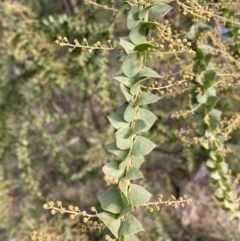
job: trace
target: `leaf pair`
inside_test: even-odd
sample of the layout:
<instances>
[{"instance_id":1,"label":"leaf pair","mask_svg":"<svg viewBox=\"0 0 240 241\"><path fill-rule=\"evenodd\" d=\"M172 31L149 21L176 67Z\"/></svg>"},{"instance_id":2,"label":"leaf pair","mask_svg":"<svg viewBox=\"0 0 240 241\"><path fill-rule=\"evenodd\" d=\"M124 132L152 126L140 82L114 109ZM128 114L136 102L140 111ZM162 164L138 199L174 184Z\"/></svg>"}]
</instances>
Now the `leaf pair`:
<instances>
[{"instance_id":1,"label":"leaf pair","mask_svg":"<svg viewBox=\"0 0 240 241\"><path fill-rule=\"evenodd\" d=\"M98 216L110 230L117 239L118 237L120 241L139 241L139 240L134 234L144 230L141 224L138 220L137 218L130 214L126 216L126 217L121 223L121 220L116 218L116 215L112 214L108 212L103 212L98 214Z\"/></svg>"}]
</instances>

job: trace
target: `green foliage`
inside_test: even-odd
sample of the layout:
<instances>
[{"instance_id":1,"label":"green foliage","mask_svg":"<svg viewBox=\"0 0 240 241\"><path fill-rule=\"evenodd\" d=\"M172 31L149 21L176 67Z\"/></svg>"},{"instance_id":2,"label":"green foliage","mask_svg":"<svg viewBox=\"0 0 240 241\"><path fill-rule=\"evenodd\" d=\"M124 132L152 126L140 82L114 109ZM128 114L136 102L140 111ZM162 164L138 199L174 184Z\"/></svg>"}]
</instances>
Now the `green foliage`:
<instances>
[{"instance_id":1,"label":"green foliage","mask_svg":"<svg viewBox=\"0 0 240 241\"><path fill-rule=\"evenodd\" d=\"M200 65L202 60L205 71L197 72L196 75L200 74L204 77L200 82L196 82L197 84L195 91L196 93L201 87L201 95L197 94L196 99L200 105L199 107L202 112L202 126L203 128L200 134L198 130L198 132L205 140L201 142L202 146L207 150L209 154L209 158L206 163L206 165L211 173L211 178L213 182L216 187L215 196L222 204L225 209L231 212L232 218L240 218L239 207L239 203L237 200L237 196L236 192L232 187L231 181L228 175L228 165L225 161L224 154L225 156L225 151L223 148L224 136L220 129L220 123L222 111L214 108L215 104L218 99L216 91L212 86L216 77L216 72L212 69L209 68L211 62L203 60L207 58L202 50L202 54L199 59L199 63ZM203 108L200 108L201 105ZM199 112L196 114L199 115ZM193 101L193 105L195 104Z\"/></svg>"},{"instance_id":2,"label":"green foliage","mask_svg":"<svg viewBox=\"0 0 240 241\"><path fill-rule=\"evenodd\" d=\"M89 6L83 5L82 1L57 1L53 3L43 0L39 2L21 1L0 3L2 39L1 44L0 108L1 112L0 153L3 166L1 173L1 205L0 216L4 221L6 209L7 220L0 224L0 239L17 239L28 240L25 233L35 229L44 231L32 233L32 240L48 240L47 233L53 233L52 240L57 240L55 233L61 234L63 239L72 240L192 240L237 240L236 222L226 222L226 217L206 195L203 199L202 193L214 193L216 202L230 214L232 219L239 218L239 201L236 184L233 180L239 171L239 134L239 98L236 92L239 83L239 35L237 2L182 1L176 0L174 4L164 1L141 2L123 1L119 4L106 1L86 1ZM161 205L176 207L191 203L185 196L179 198L180 193L187 193L195 202L181 211L181 215L177 215L175 211L162 209L159 216L152 211L159 211ZM42 202L53 213L70 213L70 221L54 216L50 221L47 213L40 220ZM63 207L61 202L51 203L49 199L60 200L92 210L90 214L75 206ZM199 179L202 174L202 167L205 162L213 185L209 185L207 176ZM160 191L170 198L163 202L161 194L156 202L149 200ZM59 46L68 46L71 54L67 55L57 46L52 45L55 39ZM104 182L110 187L105 193L100 170L103 165ZM206 219L204 213L194 213L197 209L209 210ZM114 155L107 155L104 147L108 143L107 150ZM112 127L108 126L106 115L110 123ZM202 222L194 220L202 217ZM114 73L123 71L111 78ZM76 225L81 234L75 230ZM151 213L145 212L144 207Z\"/></svg>"}]
</instances>

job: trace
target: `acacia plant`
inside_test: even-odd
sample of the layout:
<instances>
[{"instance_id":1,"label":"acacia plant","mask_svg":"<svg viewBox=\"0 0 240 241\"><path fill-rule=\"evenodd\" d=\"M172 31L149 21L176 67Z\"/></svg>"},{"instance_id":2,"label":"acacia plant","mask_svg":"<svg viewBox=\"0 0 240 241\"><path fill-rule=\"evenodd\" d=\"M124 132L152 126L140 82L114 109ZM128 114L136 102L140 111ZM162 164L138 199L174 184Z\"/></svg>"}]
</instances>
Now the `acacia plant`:
<instances>
[{"instance_id":1,"label":"acacia plant","mask_svg":"<svg viewBox=\"0 0 240 241\"><path fill-rule=\"evenodd\" d=\"M73 44L69 43L68 37L59 37L55 42L61 46L69 46L70 53L77 48L90 53L96 50L102 51L104 57L107 51L125 51L126 56L121 66L122 72L113 77L119 84L126 101L119 107L115 113L108 116L109 122L116 130L115 140L107 146L107 150L117 158L103 167L104 179L109 189L98 197L102 210L101 212L92 207L91 214L81 210L77 207L71 206L66 209L59 200L56 205L52 202L44 203L44 209L50 209L52 213L70 213L70 217L82 216L82 223L79 227L83 231L89 229L90 231L107 229L111 231L105 236L106 240L134 241L139 239L134 235L143 230L142 223L132 214L136 209L146 207L151 211L160 210L160 205L175 206L188 204L192 201L185 196L176 199L173 195L166 201L162 201L162 195L159 196L157 201L149 201L152 195L143 187L134 181L143 177L140 167L144 160L144 156L150 153L157 145L148 139L146 134L154 124L157 118L146 106L160 100L166 96L173 98L178 93L187 93L190 98L189 109L172 115L177 118L190 116L193 121L187 130L182 129L177 132L185 143L192 144L200 144L204 153L209 156L206 164L211 174L211 179L216 187L215 196L221 205L230 213L232 218L239 218L239 202L236 191L229 174L228 165L225 160L225 156L228 151L224 143L228 140L230 132L239 126L240 119L238 114L229 121L221 121L221 112L216 106L219 100L217 92L221 93L230 87L236 87L239 83L239 66L238 55L240 47L238 34L236 30L238 21L230 4L220 1L175 1L174 8L169 5L170 1L153 0L145 1L122 1L117 10L114 2L110 5L102 5L94 1L86 0L86 4L98 6L102 9L112 11L116 17L127 13L128 36L120 36L118 45L114 45L110 39L104 44L99 41L91 45L85 37L83 41L75 40ZM189 22L185 29L178 30L178 26L171 23L165 16L172 17L171 13L183 14ZM172 62L176 67L175 72L164 76L150 67L153 60L172 71ZM221 32L223 28L234 32L230 39ZM39 233L35 232L31 235L33 240L39 237ZM239 6L237 2L232 2L233 6ZM227 16L231 12L231 19Z\"/></svg>"}]
</instances>

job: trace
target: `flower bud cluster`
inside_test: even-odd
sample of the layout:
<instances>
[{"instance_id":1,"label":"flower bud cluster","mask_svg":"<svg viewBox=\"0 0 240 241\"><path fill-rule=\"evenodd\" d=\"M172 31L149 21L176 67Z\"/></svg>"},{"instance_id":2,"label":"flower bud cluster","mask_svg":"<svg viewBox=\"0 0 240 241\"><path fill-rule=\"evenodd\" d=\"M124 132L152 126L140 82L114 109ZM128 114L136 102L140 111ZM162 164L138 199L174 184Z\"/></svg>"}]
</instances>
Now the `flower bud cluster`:
<instances>
[{"instance_id":1,"label":"flower bud cluster","mask_svg":"<svg viewBox=\"0 0 240 241\"><path fill-rule=\"evenodd\" d=\"M178 63L180 60L180 54L185 53L187 53L194 57L197 53L191 48L192 44L187 38L183 37L183 38L179 37L177 33L173 34L170 25L168 24L168 20L165 20L163 24L159 24L159 27L155 30L153 30L153 33L155 33L155 37L153 37L150 41L160 49L158 50L153 51L153 54L157 56L159 60L160 59L161 59L167 55L171 55L175 56L175 59Z\"/></svg>"},{"instance_id":2,"label":"flower bud cluster","mask_svg":"<svg viewBox=\"0 0 240 241\"><path fill-rule=\"evenodd\" d=\"M185 205L190 205L192 203L192 199L191 198L187 198L187 196L185 195L182 196L177 199L175 196L171 195L169 199L165 201L163 199L163 195L161 194L159 194L158 199L158 201L154 202L149 202L142 206L146 206L150 212L159 211L160 211L160 207L161 205L163 206L174 207L175 209L180 206L181 207L185 207Z\"/></svg>"},{"instance_id":3,"label":"flower bud cluster","mask_svg":"<svg viewBox=\"0 0 240 241\"><path fill-rule=\"evenodd\" d=\"M117 177L113 176L104 176L104 180L107 186L110 186L112 184L118 184L119 181Z\"/></svg>"},{"instance_id":4,"label":"flower bud cluster","mask_svg":"<svg viewBox=\"0 0 240 241\"><path fill-rule=\"evenodd\" d=\"M64 240L60 238L60 236L45 234L47 233L34 231L31 234L31 240L34 241L62 241Z\"/></svg>"},{"instance_id":5,"label":"flower bud cluster","mask_svg":"<svg viewBox=\"0 0 240 241\"><path fill-rule=\"evenodd\" d=\"M161 81L155 81L149 86L147 86L141 85L142 88L146 88L148 93L153 92L158 92L160 96L172 94L174 94L178 92L183 89L187 89L185 88L188 87L189 82L193 79L193 76L186 74L183 75L183 76L179 78L173 77L169 77L169 79L165 82L167 82L166 84Z\"/></svg>"},{"instance_id":6,"label":"flower bud cluster","mask_svg":"<svg viewBox=\"0 0 240 241\"><path fill-rule=\"evenodd\" d=\"M102 50L105 56L106 51L116 50L120 50L118 46L114 46L113 48L111 40L107 40L109 47L104 47L100 41L98 41L91 46L89 44L86 38L83 38L82 42L84 43L82 44L81 45L77 39L74 40L74 44L70 44L68 38L66 37L59 36L57 40L54 42L62 47L67 46L71 47L67 50L70 52L77 48L81 48L79 49L83 52L85 52L91 53L95 50Z\"/></svg>"},{"instance_id":7,"label":"flower bud cluster","mask_svg":"<svg viewBox=\"0 0 240 241\"><path fill-rule=\"evenodd\" d=\"M181 11L183 15L191 15L193 18L193 23L194 21L197 22L201 21L204 22L209 22L211 18L214 14L207 4L203 5L199 4L197 1L193 1L189 0L182 2L180 0L176 0L177 3L179 7L179 11Z\"/></svg>"},{"instance_id":8,"label":"flower bud cluster","mask_svg":"<svg viewBox=\"0 0 240 241\"><path fill-rule=\"evenodd\" d=\"M107 226L102 222L90 220L85 217L85 218L82 219L82 223L79 223L76 228L78 230L82 233L86 233L89 232L91 233L95 231L96 229L99 233L100 232Z\"/></svg>"}]
</instances>

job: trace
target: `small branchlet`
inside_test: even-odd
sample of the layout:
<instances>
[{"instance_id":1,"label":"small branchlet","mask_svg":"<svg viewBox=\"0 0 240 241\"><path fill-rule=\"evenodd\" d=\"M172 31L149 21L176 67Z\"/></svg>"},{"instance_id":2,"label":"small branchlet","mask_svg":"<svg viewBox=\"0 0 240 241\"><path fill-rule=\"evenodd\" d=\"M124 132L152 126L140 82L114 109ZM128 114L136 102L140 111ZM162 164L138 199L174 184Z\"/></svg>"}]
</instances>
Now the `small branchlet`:
<instances>
[{"instance_id":1,"label":"small branchlet","mask_svg":"<svg viewBox=\"0 0 240 241\"><path fill-rule=\"evenodd\" d=\"M87 4L96 6L105 10L111 10L109 11L119 12L119 10L114 8L114 4L115 2L116 1L112 0L111 1L112 6L111 7L107 5L103 5L98 3L95 2L97 1L91 0L84 0L84 3Z\"/></svg>"},{"instance_id":2,"label":"small branchlet","mask_svg":"<svg viewBox=\"0 0 240 241\"><path fill-rule=\"evenodd\" d=\"M192 115L193 115L195 111L199 108L200 108L200 105L191 106L193 105L191 105L189 109L184 111L182 110L178 111L171 115L171 118L175 118L179 119L180 117L187 118L187 116Z\"/></svg>"},{"instance_id":3,"label":"small branchlet","mask_svg":"<svg viewBox=\"0 0 240 241\"><path fill-rule=\"evenodd\" d=\"M110 47L104 47L100 41L98 41L91 46L89 44L86 38L83 38L82 42L84 43L80 44L78 40L75 39L74 42L74 44L70 44L67 37L63 37L59 36L60 37L54 42L62 47L66 46L71 47L67 50L70 52L71 52L75 49L79 47L82 52L86 52L91 53L95 50L102 50L104 54L105 53L108 51L117 50L119 49L118 45L117 47L113 47L112 44L111 40L108 40L107 42Z\"/></svg>"},{"instance_id":4,"label":"small branchlet","mask_svg":"<svg viewBox=\"0 0 240 241\"><path fill-rule=\"evenodd\" d=\"M90 211L96 214L90 214L85 211L86 210L81 211L78 206L69 205L68 208L63 207L61 201L57 201L56 204L52 201L49 201L43 205L43 208L46 209L50 210L52 215L56 214L57 213L66 214L64 213L70 214L70 218L73 219L75 219L76 216L82 216L88 220L88 219L92 218L97 217L97 211L95 207L92 207Z\"/></svg>"},{"instance_id":5,"label":"small branchlet","mask_svg":"<svg viewBox=\"0 0 240 241\"><path fill-rule=\"evenodd\" d=\"M171 195L169 199L165 201L163 201L163 195L159 194L158 199L158 201L154 202L148 202L145 204L141 206L146 207L147 207L150 212L156 211L160 211L160 206L166 206L171 207L169 206L176 208L182 206L180 207L185 207L185 205L190 205L192 203L192 199L187 197L186 195L183 195L183 197L179 197L178 200L175 196Z\"/></svg>"},{"instance_id":6,"label":"small branchlet","mask_svg":"<svg viewBox=\"0 0 240 241\"><path fill-rule=\"evenodd\" d=\"M165 94L171 94L176 92L180 90L181 89L179 88L184 89L188 86L189 81L193 78L191 76L185 75L184 75L182 79L176 81L174 77L169 78L169 79L165 85L157 81L153 81L155 82L149 86L147 86L141 85L141 88L146 89L147 89L148 93L152 91L157 91L161 96Z\"/></svg>"},{"instance_id":7,"label":"small branchlet","mask_svg":"<svg viewBox=\"0 0 240 241\"><path fill-rule=\"evenodd\" d=\"M221 132L224 136L225 141L230 139L230 135L232 132L232 131L237 129L238 127L239 129L240 123L240 115L237 115L235 116L230 119L229 120L225 119L222 121L221 122Z\"/></svg>"}]
</instances>

